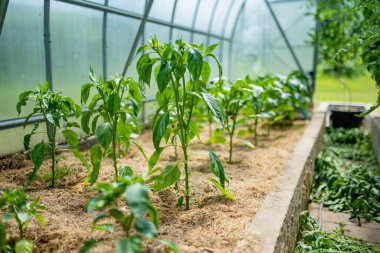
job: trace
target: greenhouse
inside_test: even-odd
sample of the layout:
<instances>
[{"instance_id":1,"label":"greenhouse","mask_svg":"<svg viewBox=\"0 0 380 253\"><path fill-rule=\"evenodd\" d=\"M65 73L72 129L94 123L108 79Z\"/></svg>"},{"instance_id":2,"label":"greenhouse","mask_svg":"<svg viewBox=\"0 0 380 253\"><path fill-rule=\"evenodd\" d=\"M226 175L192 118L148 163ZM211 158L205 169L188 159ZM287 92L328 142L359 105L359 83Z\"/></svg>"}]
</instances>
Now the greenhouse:
<instances>
[{"instance_id":1,"label":"greenhouse","mask_svg":"<svg viewBox=\"0 0 380 253\"><path fill-rule=\"evenodd\" d=\"M61 252L315 252L380 252L380 5L379 1L351 0L346 1L306 0L0 0L0 253Z\"/></svg>"}]
</instances>

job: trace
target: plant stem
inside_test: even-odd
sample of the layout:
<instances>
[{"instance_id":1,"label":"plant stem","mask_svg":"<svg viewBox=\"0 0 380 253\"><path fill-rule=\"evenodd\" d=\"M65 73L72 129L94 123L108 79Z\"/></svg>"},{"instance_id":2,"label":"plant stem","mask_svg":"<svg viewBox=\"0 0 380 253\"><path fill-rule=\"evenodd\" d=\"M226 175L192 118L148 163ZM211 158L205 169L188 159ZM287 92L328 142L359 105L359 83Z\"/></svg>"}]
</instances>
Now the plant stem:
<instances>
[{"instance_id":1,"label":"plant stem","mask_svg":"<svg viewBox=\"0 0 380 253\"><path fill-rule=\"evenodd\" d=\"M184 161L185 179L185 200L186 210L189 210L189 201L190 197L189 195L190 191L189 182L189 176L188 163L188 159L187 148L186 146L183 150L184 156Z\"/></svg>"},{"instance_id":2,"label":"plant stem","mask_svg":"<svg viewBox=\"0 0 380 253\"><path fill-rule=\"evenodd\" d=\"M116 151L116 144L117 126L117 122L118 118L116 114L113 123L113 134L112 139L113 157L113 162L115 173L115 180L117 180L118 174L117 162Z\"/></svg>"},{"instance_id":3,"label":"plant stem","mask_svg":"<svg viewBox=\"0 0 380 253\"><path fill-rule=\"evenodd\" d=\"M254 122L254 145L257 146L257 140L258 142L257 138L257 134L258 136L257 131L258 123L258 119L256 118Z\"/></svg>"},{"instance_id":4,"label":"plant stem","mask_svg":"<svg viewBox=\"0 0 380 253\"><path fill-rule=\"evenodd\" d=\"M230 164L234 163L232 161L233 143L233 138L235 130L236 120L236 116L233 116L232 123L232 128L230 132L229 133L230 140L229 143L229 158L228 163Z\"/></svg>"},{"instance_id":5,"label":"plant stem","mask_svg":"<svg viewBox=\"0 0 380 253\"><path fill-rule=\"evenodd\" d=\"M56 165L55 153L56 145L55 147L56 137L56 128L57 127L53 126L53 131L51 143L51 148L50 153L52 161L52 188L56 187L55 186L55 163Z\"/></svg>"}]
</instances>

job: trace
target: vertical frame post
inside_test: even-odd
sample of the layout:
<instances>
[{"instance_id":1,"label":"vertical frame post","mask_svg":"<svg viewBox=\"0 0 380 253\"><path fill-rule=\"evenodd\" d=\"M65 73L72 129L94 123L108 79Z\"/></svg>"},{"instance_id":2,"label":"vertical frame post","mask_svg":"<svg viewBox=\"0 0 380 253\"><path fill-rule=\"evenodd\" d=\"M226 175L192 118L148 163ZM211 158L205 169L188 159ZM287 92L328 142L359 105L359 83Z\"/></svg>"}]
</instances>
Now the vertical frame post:
<instances>
[{"instance_id":1,"label":"vertical frame post","mask_svg":"<svg viewBox=\"0 0 380 253\"><path fill-rule=\"evenodd\" d=\"M0 3L0 35L1 37L1 33L3 26L6 14L9 2L9 0L2 0Z\"/></svg>"},{"instance_id":2,"label":"vertical frame post","mask_svg":"<svg viewBox=\"0 0 380 253\"><path fill-rule=\"evenodd\" d=\"M104 11L103 13L102 32L102 52L103 70L103 77L106 81L107 77L107 18L108 14L107 11ZM107 6L108 6L108 4L109 0L105 0L104 5Z\"/></svg>"}]
</instances>

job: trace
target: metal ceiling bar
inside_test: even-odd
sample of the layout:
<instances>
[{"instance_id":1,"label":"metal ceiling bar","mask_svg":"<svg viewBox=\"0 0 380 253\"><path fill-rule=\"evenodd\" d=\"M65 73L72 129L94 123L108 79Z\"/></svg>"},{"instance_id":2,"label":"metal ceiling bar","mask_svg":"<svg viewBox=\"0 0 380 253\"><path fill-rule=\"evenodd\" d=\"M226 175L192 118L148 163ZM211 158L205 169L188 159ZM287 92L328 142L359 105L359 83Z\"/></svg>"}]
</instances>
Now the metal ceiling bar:
<instances>
[{"instance_id":1,"label":"metal ceiling bar","mask_svg":"<svg viewBox=\"0 0 380 253\"><path fill-rule=\"evenodd\" d=\"M124 76L129 66L132 62L134 57L134 55L139 44L139 42L144 31L146 21L147 21L149 14L150 11L153 4L154 0L150 0L147 5L145 9L144 15L142 19L138 30L133 43L132 46L131 50L130 50L128 58L123 70L122 75Z\"/></svg>"},{"instance_id":2,"label":"metal ceiling bar","mask_svg":"<svg viewBox=\"0 0 380 253\"><path fill-rule=\"evenodd\" d=\"M1 1L0 2L0 36L1 34L1 33L3 26L6 14L8 8L9 0L3 0Z\"/></svg>"},{"instance_id":3,"label":"metal ceiling bar","mask_svg":"<svg viewBox=\"0 0 380 253\"><path fill-rule=\"evenodd\" d=\"M208 27L208 32L206 33L207 37L206 48L210 45L210 36L213 23L214 18L218 4L218 1L220 0L215 0L215 2L212 10L210 19Z\"/></svg>"},{"instance_id":4,"label":"metal ceiling bar","mask_svg":"<svg viewBox=\"0 0 380 253\"><path fill-rule=\"evenodd\" d=\"M44 38L45 58L45 62L46 80L49 81L51 91L52 89L53 91L53 87L52 66L51 46L50 31L50 0L44 0Z\"/></svg>"},{"instance_id":5,"label":"metal ceiling bar","mask_svg":"<svg viewBox=\"0 0 380 253\"><path fill-rule=\"evenodd\" d=\"M270 12L272 17L286 44L298 68L303 75L305 75L305 73L294 51L283 29L280 23L269 2L267 1L269 0L264 0Z\"/></svg>"},{"instance_id":6,"label":"metal ceiling bar","mask_svg":"<svg viewBox=\"0 0 380 253\"><path fill-rule=\"evenodd\" d=\"M192 22L192 26L191 27L193 31L195 28L195 26L199 10L201 0L198 0L196 5L196 9L195 9ZM192 30L190 37L190 42L193 43L194 37L194 33Z\"/></svg>"},{"instance_id":7,"label":"metal ceiling bar","mask_svg":"<svg viewBox=\"0 0 380 253\"><path fill-rule=\"evenodd\" d=\"M177 6L178 0L175 0L171 16L171 19L170 24L174 25L172 24L174 24L174 20ZM172 42L173 36L173 26L170 26L170 28L169 41Z\"/></svg>"},{"instance_id":8,"label":"metal ceiling bar","mask_svg":"<svg viewBox=\"0 0 380 253\"><path fill-rule=\"evenodd\" d=\"M102 53L103 71L103 77L105 81L107 78L107 14L108 14L105 10L103 13L102 33ZM108 6L108 4L109 0L105 0L104 6Z\"/></svg>"},{"instance_id":9,"label":"metal ceiling bar","mask_svg":"<svg viewBox=\"0 0 380 253\"><path fill-rule=\"evenodd\" d=\"M228 21L231 14L231 11L227 11L223 24L221 36L225 37L227 22ZM223 60L223 55L224 43L221 43L220 48L219 57L221 63ZM232 10L233 4L234 4L234 0L231 0L231 2L229 6L228 5L228 10Z\"/></svg>"},{"instance_id":10,"label":"metal ceiling bar","mask_svg":"<svg viewBox=\"0 0 380 253\"><path fill-rule=\"evenodd\" d=\"M143 16L139 14L133 13L135 12L126 11L121 9L108 6L104 6L104 5L86 1L84 0L55 0L58 1L63 2L84 7L101 11L106 11L113 14L141 20ZM194 30L189 27L176 24L166 21L155 18L148 17L147 22L149 22L174 28L203 35L204 35L223 40L229 40L229 38L224 38L218 35L214 34L210 34L206 32L200 30L194 29Z\"/></svg>"}]
</instances>

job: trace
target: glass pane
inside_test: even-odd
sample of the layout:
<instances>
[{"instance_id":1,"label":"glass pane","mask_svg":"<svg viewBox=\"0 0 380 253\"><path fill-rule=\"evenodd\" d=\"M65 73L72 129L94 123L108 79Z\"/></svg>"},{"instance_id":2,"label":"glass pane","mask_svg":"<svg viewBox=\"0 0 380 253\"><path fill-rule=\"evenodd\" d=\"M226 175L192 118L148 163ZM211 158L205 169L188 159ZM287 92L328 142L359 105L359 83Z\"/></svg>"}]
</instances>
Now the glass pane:
<instances>
[{"instance_id":1,"label":"glass pane","mask_svg":"<svg viewBox=\"0 0 380 253\"><path fill-rule=\"evenodd\" d=\"M169 22L171 21L172 11L172 10L174 6L174 0L155 0L151 9L149 15L150 18L154 18L162 20Z\"/></svg>"},{"instance_id":2,"label":"glass pane","mask_svg":"<svg viewBox=\"0 0 380 253\"><path fill-rule=\"evenodd\" d=\"M52 52L52 61L54 88L55 91L62 91L65 95L70 96L78 102L80 101L80 89L81 85L89 81L88 74L90 65L98 75L102 74L102 21L103 13L98 11L56 1L51 1L51 34L52 42L51 46Z\"/></svg>"},{"instance_id":3,"label":"glass pane","mask_svg":"<svg viewBox=\"0 0 380 253\"><path fill-rule=\"evenodd\" d=\"M208 31L208 28L212 11L214 7L215 3L216 0L201 0L201 3L199 8L197 17L195 25L195 29L204 31Z\"/></svg>"},{"instance_id":4,"label":"glass pane","mask_svg":"<svg viewBox=\"0 0 380 253\"><path fill-rule=\"evenodd\" d=\"M196 6L196 0L178 0L177 5L175 12L175 16L174 21L175 24L184 26L189 27L191 27L194 14Z\"/></svg>"},{"instance_id":5,"label":"glass pane","mask_svg":"<svg viewBox=\"0 0 380 253\"><path fill-rule=\"evenodd\" d=\"M179 29L173 29L173 40L172 40L173 42L178 39L181 38L186 42L188 43L190 42L190 38L191 36L190 32L181 30Z\"/></svg>"},{"instance_id":6,"label":"glass pane","mask_svg":"<svg viewBox=\"0 0 380 253\"><path fill-rule=\"evenodd\" d=\"M43 36L43 1L15 0L9 2L8 8L0 38L0 120L4 120L17 117L17 113L15 107L20 93L26 90L35 89L38 84L42 84L46 82L45 69L45 60ZM24 108L21 116L25 116L30 111L31 105L28 109Z\"/></svg>"},{"instance_id":7,"label":"glass pane","mask_svg":"<svg viewBox=\"0 0 380 253\"><path fill-rule=\"evenodd\" d=\"M225 30L225 36L228 37L233 36L231 35L238 13L240 12L243 2L243 0L235 0L229 16Z\"/></svg>"},{"instance_id":8,"label":"glass pane","mask_svg":"<svg viewBox=\"0 0 380 253\"><path fill-rule=\"evenodd\" d=\"M113 7L136 13L143 15L145 8L145 0L109 0L109 4L108 5Z\"/></svg>"},{"instance_id":9,"label":"glass pane","mask_svg":"<svg viewBox=\"0 0 380 253\"><path fill-rule=\"evenodd\" d=\"M233 0L220 0L217 7L212 25L211 33L221 35L225 23L225 19L228 18L227 15L228 12L231 6Z\"/></svg>"},{"instance_id":10,"label":"glass pane","mask_svg":"<svg viewBox=\"0 0 380 253\"><path fill-rule=\"evenodd\" d=\"M193 39L193 43L194 43L198 45L203 43L205 46L207 42L207 36L199 34L196 34L195 32Z\"/></svg>"},{"instance_id":11,"label":"glass pane","mask_svg":"<svg viewBox=\"0 0 380 253\"><path fill-rule=\"evenodd\" d=\"M140 23L142 21L134 19L117 15L108 14L107 23L107 74L109 78L117 73L121 74L123 70L127 60ZM134 66L130 66L129 69L134 69Z\"/></svg>"}]
</instances>

